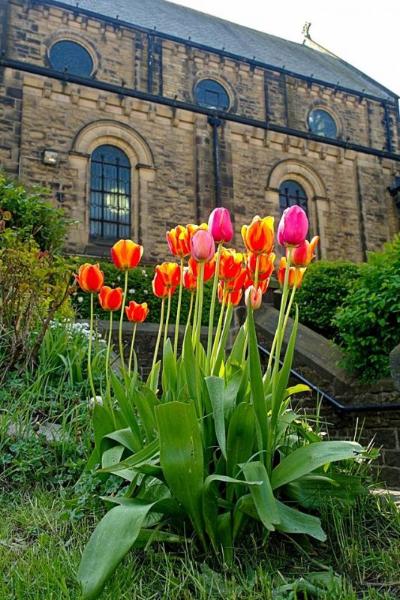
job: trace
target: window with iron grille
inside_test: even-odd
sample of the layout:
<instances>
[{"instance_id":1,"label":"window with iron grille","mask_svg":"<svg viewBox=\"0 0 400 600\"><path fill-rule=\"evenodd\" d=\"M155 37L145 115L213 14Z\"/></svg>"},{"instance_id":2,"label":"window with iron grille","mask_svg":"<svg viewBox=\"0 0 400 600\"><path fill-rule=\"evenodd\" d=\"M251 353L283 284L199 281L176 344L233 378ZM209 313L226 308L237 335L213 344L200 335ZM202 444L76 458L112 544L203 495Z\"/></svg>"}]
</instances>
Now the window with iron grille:
<instances>
[{"instance_id":1,"label":"window with iron grille","mask_svg":"<svg viewBox=\"0 0 400 600\"><path fill-rule=\"evenodd\" d=\"M280 209L281 213L287 208L294 205L298 205L302 208L307 212L307 196L303 188L300 184L295 181L291 180L286 180L280 185L279 192L279 199Z\"/></svg>"},{"instance_id":2,"label":"window with iron grille","mask_svg":"<svg viewBox=\"0 0 400 600\"><path fill-rule=\"evenodd\" d=\"M121 238L125 239L130 237L131 227L131 166L127 155L120 149L111 145L102 145L93 152L91 157L90 178L90 238L94 240L114 241Z\"/></svg>"}]
</instances>

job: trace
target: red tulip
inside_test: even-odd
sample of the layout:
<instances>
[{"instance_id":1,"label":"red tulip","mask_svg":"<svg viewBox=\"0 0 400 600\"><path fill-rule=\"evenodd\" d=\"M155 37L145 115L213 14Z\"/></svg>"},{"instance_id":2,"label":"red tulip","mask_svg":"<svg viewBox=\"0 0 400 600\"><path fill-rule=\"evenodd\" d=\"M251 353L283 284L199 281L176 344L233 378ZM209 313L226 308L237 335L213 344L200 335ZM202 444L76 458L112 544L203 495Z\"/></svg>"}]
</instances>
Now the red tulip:
<instances>
[{"instance_id":1,"label":"red tulip","mask_svg":"<svg viewBox=\"0 0 400 600\"><path fill-rule=\"evenodd\" d=\"M197 278L189 267L184 269L183 280L183 284L185 288L186 289L190 292L195 292L197 288Z\"/></svg>"},{"instance_id":2,"label":"red tulip","mask_svg":"<svg viewBox=\"0 0 400 600\"><path fill-rule=\"evenodd\" d=\"M100 291L98 297L100 305L103 310L110 311L115 311L120 309L122 304L123 296L123 292L121 288L116 288L114 289L108 286L103 286Z\"/></svg>"},{"instance_id":3,"label":"red tulip","mask_svg":"<svg viewBox=\"0 0 400 600\"><path fill-rule=\"evenodd\" d=\"M208 223L208 229L213 237L215 242L218 243L224 242L227 243L231 241L233 237L233 228L231 219L229 211L226 208L220 207L214 209L210 215Z\"/></svg>"},{"instance_id":4,"label":"red tulip","mask_svg":"<svg viewBox=\"0 0 400 600\"><path fill-rule=\"evenodd\" d=\"M160 277L162 277L164 284L167 288L175 288L179 285L180 281L181 273L180 267L177 263L169 262L165 262L155 267L155 272L159 274Z\"/></svg>"},{"instance_id":5,"label":"red tulip","mask_svg":"<svg viewBox=\"0 0 400 600\"><path fill-rule=\"evenodd\" d=\"M206 282L214 276L215 270L216 262L214 257L211 261L204 263L204 282ZM199 273L199 269L198 267L199 263L192 257L188 260L189 267L195 278L197 279Z\"/></svg>"},{"instance_id":6,"label":"red tulip","mask_svg":"<svg viewBox=\"0 0 400 600\"><path fill-rule=\"evenodd\" d=\"M163 276L156 270L152 283L152 287L154 295L160 298L166 298L169 294L173 295L177 287L168 287L165 283Z\"/></svg>"},{"instance_id":7,"label":"red tulip","mask_svg":"<svg viewBox=\"0 0 400 600\"><path fill-rule=\"evenodd\" d=\"M299 205L294 205L284 210L279 225L277 235L278 242L283 246L299 246L304 242L308 232L309 222L305 212Z\"/></svg>"},{"instance_id":8,"label":"red tulip","mask_svg":"<svg viewBox=\"0 0 400 600\"><path fill-rule=\"evenodd\" d=\"M274 240L274 217L268 217L260 218L259 216L255 216L249 226L244 225L242 228L242 236L245 246L248 251L256 254L269 253L272 251Z\"/></svg>"},{"instance_id":9,"label":"red tulip","mask_svg":"<svg viewBox=\"0 0 400 600\"><path fill-rule=\"evenodd\" d=\"M185 227L179 225L167 232L166 237L170 251L174 255L182 258L190 255L190 234L189 230Z\"/></svg>"},{"instance_id":10,"label":"red tulip","mask_svg":"<svg viewBox=\"0 0 400 600\"><path fill-rule=\"evenodd\" d=\"M149 310L147 303L137 303L134 301L130 301L128 306L124 308L127 318L130 322L139 323L143 322L147 317Z\"/></svg>"},{"instance_id":11,"label":"red tulip","mask_svg":"<svg viewBox=\"0 0 400 600\"><path fill-rule=\"evenodd\" d=\"M257 255L249 252L247 259L247 264L249 272L254 280L255 270L256 272L257 256L258 258L258 279L261 280L268 279L271 275L274 269L275 253L261 254Z\"/></svg>"},{"instance_id":12,"label":"red tulip","mask_svg":"<svg viewBox=\"0 0 400 600\"><path fill-rule=\"evenodd\" d=\"M289 277L288 279L289 287L293 289L294 285L298 289L301 285L304 273L306 269L304 268L290 267L289 272ZM279 267L277 273L278 280L281 286L285 285L284 284L287 262L285 257L282 257L280 261Z\"/></svg>"},{"instance_id":13,"label":"red tulip","mask_svg":"<svg viewBox=\"0 0 400 600\"><path fill-rule=\"evenodd\" d=\"M218 275L219 279L226 281L236 278L240 273L242 269L243 255L231 249L227 249L223 248L221 253L219 267L219 271Z\"/></svg>"},{"instance_id":14,"label":"red tulip","mask_svg":"<svg viewBox=\"0 0 400 600\"><path fill-rule=\"evenodd\" d=\"M299 267L307 267L315 256L314 252L319 240L319 236L315 236L311 241L305 240L301 245L290 250L288 249L288 253L290 251L291 265Z\"/></svg>"},{"instance_id":15,"label":"red tulip","mask_svg":"<svg viewBox=\"0 0 400 600\"><path fill-rule=\"evenodd\" d=\"M143 248L141 245L137 244L131 240L123 240L121 239L112 246L111 251L111 256L114 263L117 268L123 270L131 269L137 266L141 259L143 252Z\"/></svg>"},{"instance_id":16,"label":"red tulip","mask_svg":"<svg viewBox=\"0 0 400 600\"><path fill-rule=\"evenodd\" d=\"M101 289L103 285L104 281L104 275L100 268L98 264L94 265L86 263L79 267L78 273L75 277L75 279L78 284L84 292L94 293L98 293Z\"/></svg>"}]
</instances>

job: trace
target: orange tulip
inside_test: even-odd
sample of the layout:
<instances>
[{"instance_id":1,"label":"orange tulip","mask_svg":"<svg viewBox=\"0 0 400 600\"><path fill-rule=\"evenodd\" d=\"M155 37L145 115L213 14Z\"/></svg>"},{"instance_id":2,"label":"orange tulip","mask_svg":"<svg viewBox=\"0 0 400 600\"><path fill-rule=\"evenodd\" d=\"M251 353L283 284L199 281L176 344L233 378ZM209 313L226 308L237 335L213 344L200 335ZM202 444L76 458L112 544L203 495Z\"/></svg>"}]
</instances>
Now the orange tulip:
<instances>
[{"instance_id":1,"label":"orange tulip","mask_svg":"<svg viewBox=\"0 0 400 600\"><path fill-rule=\"evenodd\" d=\"M190 268L186 268L184 269L183 280L183 284L186 289L190 292L195 292L197 288L197 279Z\"/></svg>"},{"instance_id":2,"label":"orange tulip","mask_svg":"<svg viewBox=\"0 0 400 600\"><path fill-rule=\"evenodd\" d=\"M245 268L241 268L241 269L237 276L233 279L226 281L225 282L226 287L231 291L237 291L243 288L244 287L247 280L248 276L247 270Z\"/></svg>"},{"instance_id":3,"label":"orange tulip","mask_svg":"<svg viewBox=\"0 0 400 600\"><path fill-rule=\"evenodd\" d=\"M110 311L115 311L120 309L122 304L123 296L123 292L121 288L116 288L114 289L108 286L103 286L100 291L98 297L100 305L103 310Z\"/></svg>"},{"instance_id":4,"label":"orange tulip","mask_svg":"<svg viewBox=\"0 0 400 600\"><path fill-rule=\"evenodd\" d=\"M241 230L243 241L247 250L256 254L269 253L272 251L274 240L274 217L268 217L260 218L259 216L255 216L249 226L244 225Z\"/></svg>"},{"instance_id":5,"label":"orange tulip","mask_svg":"<svg viewBox=\"0 0 400 600\"><path fill-rule=\"evenodd\" d=\"M101 290L104 282L104 274L100 269L99 265L93 265L89 263L85 263L79 267L78 273L75 277L75 279L78 284L84 292L97 293Z\"/></svg>"},{"instance_id":6,"label":"orange tulip","mask_svg":"<svg viewBox=\"0 0 400 600\"><path fill-rule=\"evenodd\" d=\"M131 322L140 323L144 322L147 317L149 310L147 303L137 303L134 301L130 301L128 306L124 308L127 318Z\"/></svg>"},{"instance_id":7,"label":"orange tulip","mask_svg":"<svg viewBox=\"0 0 400 600\"><path fill-rule=\"evenodd\" d=\"M289 287L293 289L294 285L298 289L301 285L304 273L306 268L290 267L289 272ZM279 267L277 270L277 274L278 280L281 286L285 285L284 284L286 267L287 266L287 262L285 257L281 257Z\"/></svg>"},{"instance_id":8,"label":"orange tulip","mask_svg":"<svg viewBox=\"0 0 400 600\"><path fill-rule=\"evenodd\" d=\"M225 303L231 305L236 306L240 303L243 293L242 288L235 290L228 291L227 295L226 292L229 289L220 281L218 285L218 299L220 303L222 303L225 295Z\"/></svg>"},{"instance_id":9,"label":"orange tulip","mask_svg":"<svg viewBox=\"0 0 400 600\"><path fill-rule=\"evenodd\" d=\"M201 229L202 230L208 230L208 227L207 223L203 223L199 225L193 224L188 224L186 227L186 228L189 233L189 238L191 239L196 232Z\"/></svg>"},{"instance_id":10,"label":"orange tulip","mask_svg":"<svg viewBox=\"0 0 400 600\"><path fill-rule=\"evenodd\" d=\"M154 295L160 298L167 298L170 293L172 296L176 289L176 287L172 287L170 288L166 286L165 281L162 275L156 270L152 283L152 287Z\"/></svg>"},{"instance_id":11,"label":"orange tulip","mask_svg":"<svg viewBox=\"0 0 400 600\"><path fill-rule=\"evenodd\" d=\"M204 282L206 282L212 278L214 274L215 270L215 266L216 262L214 257L211 261L204 263ZM192 256L189 261L189 267L195 278L197 279L199 271L199 264Z\"/></svg>"},{"instance_id":12,"label":"orange tulip","mask_svg":"<svg viewBox=\"0 0 400 600\"><path fill-rule=\"evenodd\" d=\"M234 279L242 272L243 255L239 253L232 249L227 249L223 248L221 252L218 277L223 280L228 281Z\"/></svg>"},{"instance_id":13,"label":"orange tulip","mask_svg":"<svg viewBox=\"0 0 400 600\"><path fill-rule=\"evenodd\" d=\"M172 288L176 288L180 282L181 272L180 267L177 263L169 262L165 262L155 267L155 271L163 280L164 284L168 289Z\"/></svg>"},{"instance_id":14,"label":"orange tulip","mask_svg":"<svg viewBox=\"0 0 400 600\"><path fill-rule=\"evenodd\" d=\"M125 240L121 239L112 246L111 251L111 258L117 268L121 270L128 270L136 267L142 258L143 250L142 246L130 240Z\"/></svg>"},{"instance_id":15,"label":"orange tulip","mask_svg":"<svg viewBox=\"0 0 400 600\"><path fill-rule=\"evenodd\" d=\"M169 248L172 254L182 258L190 255L190 233L188 228L179 225L166 233L166 237Z\"/></svg>"},{"instance_id":16,"label":"orange tulip","mask_svg":"<svg viewBox=\"0 0 400 600\"><path fill-rule=\"evenodd\" d=\"M263 279L258 281L258 285L257 288L262 292L260 293L265 294L268 289L270 281L270 278L266 278L268 279ZM252 286L255 287L251 274L248 273L248 276L245 282L244 286L245 290Z\"/></svg>"},{"instance_id":17,"label":"orange tulip","mask_svg":"<svg viewBox=\"0 0 400 600\"><path fill-rule=\"evenodd\" d=\"M274 270L274 262L276 257L274 253L264 254L258 254L249 253L247 259L247 266L252 279L254 279L256 269L257 257L258 259L258 280L264 280L269 278Z\"/></svg>"},{"instance_id":18,"label":"orange tulip","mask_svg":"<svg viewBox=\"0 0 400 600\"><path fill-rule=\"evenodd\" d=\"M288 248L287 253L291 252L291 265L299 267L307 267L315 256L315 249L319 241L319 236L314 236L310 242L306 240L299 246L292 249Z\"/></svg>"}]
</instances>

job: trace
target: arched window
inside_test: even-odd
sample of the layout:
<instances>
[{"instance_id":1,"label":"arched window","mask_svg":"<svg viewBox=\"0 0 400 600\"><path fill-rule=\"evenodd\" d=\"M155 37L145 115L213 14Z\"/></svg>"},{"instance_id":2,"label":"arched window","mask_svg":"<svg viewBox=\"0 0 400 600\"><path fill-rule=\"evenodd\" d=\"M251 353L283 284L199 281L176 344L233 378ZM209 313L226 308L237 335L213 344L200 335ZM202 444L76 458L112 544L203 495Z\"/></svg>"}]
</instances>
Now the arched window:
<instances>
[{"instance_id":1,"label":"arched window","mask_svg":"<svg viewBox=\"0 0 400 600\"><path fill-rule=\"evenodd\" d=\"M279 199L280 209L281 213L287 208L294 205L298 205L302 208L307 212L307 196L303 188L300 184L293 180L287 180L282 182L279 188Z\"/></svg>"},{"instance_id":2,"label":"arched window","mask_svg":"<svg viewBox=\"0 0 400 600\"><path fill-rule=\"evenodd\" d=\"M310 131L315 134L324 137L333 138L337 138L337 127L336 123L334 119L326 110L320 109L314 109L309 113L308 122Z\"/></svg>"},{"instance_id":3,"label":"arched window","mask_svg":"<svg viewBox=\"0 0 400 600\"><path fill-rule=\"evenodd\" d=\"M127 155L117 147L110 145L102 145L95 149L91 156L90 179L90 238L111 241L130 237L131 227L131 166Z\"/></svg>"},{"instance_id":4,"label":"arched window","mask_svg":"<svg viewBox=\"0 0 400 600\"><path fill-rule=\"evenodd\" d=\"M75 41L69 40L60 40L52 45L49 51L49 60L53 69L84 77L89 77L92 73L94 67L92 57L85 47Z\"/></svg>"},{"instance_id":5,"label":"arched window","mask_svg":"<svg viewBox=\"0 0 400 600\"><path fill-rule=\"evenodd\" d=\"M195 88L195 99L198 104L205 107L227 111L230 103L228 94L223 86L217 81L210 79L205 79L198 82Z\"/></svg>"}]
</instances>

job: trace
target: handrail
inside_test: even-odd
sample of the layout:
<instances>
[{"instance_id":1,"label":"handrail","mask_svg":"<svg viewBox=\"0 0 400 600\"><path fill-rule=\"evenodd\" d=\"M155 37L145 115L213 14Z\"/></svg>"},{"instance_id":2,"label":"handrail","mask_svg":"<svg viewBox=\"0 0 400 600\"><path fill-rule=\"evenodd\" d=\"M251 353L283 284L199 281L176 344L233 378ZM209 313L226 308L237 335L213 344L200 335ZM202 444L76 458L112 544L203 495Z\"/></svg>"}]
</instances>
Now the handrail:
<instances>
[{"instance_id":1,"label":"handrail","mask_svg":"<svg viewBox=\"0 0 400 600\"><path fill-rule=\"evenodd\" d=\"M308 386L319 395L322 399L327 401L335 410L341 413L347 413L382 412L400 411L400 402L391 403L356 405L348 404L343 404L328 393L322 390L316 385L311 382L297 371L295 369L291 368L290 372L292 376ZM259 344L258 343L258 348L261 353L270 357L270 353L266 348ZM282 359L279 364L283 364Z\"/></svg>"}]
</instances>

